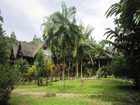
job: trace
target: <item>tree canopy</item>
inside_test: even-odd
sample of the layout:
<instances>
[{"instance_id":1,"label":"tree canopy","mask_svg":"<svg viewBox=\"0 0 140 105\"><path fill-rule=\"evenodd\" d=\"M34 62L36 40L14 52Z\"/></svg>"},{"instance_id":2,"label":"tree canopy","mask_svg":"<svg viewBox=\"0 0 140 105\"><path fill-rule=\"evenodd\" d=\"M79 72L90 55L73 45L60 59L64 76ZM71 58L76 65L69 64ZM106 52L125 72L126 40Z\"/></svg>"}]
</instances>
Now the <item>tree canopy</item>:
<instances>
[{"instance_id":1,"label":"tree canopy","mask_svg":"<svg viewBox=\"0 0 140 105\"><path fill-rule=\"evenodd\" d=\"M120 0L120 2L114 4L107 10L106 15L108 17L113 15L117 16L116 17L114 22L116 26L115 30L108 28L108 31L106 32L107 38L113 38L115 39L114 42L108 41L112 44L120 51L125 55L126 61L128 65L128 71L130 71L126 74L130 77L134 79L134 84L135 82L136 87L140 87L140 70L137 69L136 62L138 63L140 56L140 11L140 1L138 0Z\"/></svg>"}]
</instances>

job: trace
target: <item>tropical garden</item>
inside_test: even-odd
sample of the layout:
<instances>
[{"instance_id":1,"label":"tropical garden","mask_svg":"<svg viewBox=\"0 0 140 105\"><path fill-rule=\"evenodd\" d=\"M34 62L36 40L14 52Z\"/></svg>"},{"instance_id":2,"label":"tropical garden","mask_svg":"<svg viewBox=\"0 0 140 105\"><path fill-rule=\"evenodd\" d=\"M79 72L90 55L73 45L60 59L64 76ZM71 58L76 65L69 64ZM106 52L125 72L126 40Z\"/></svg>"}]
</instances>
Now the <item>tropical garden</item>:
<instances>
[{"instance_id":1,"label":"tropical garden","mask_svg":"<svg viewBox=\"0 0 140 105\"><path fill-rule=\"evenodd\" d=\"M114 4L106 11L105 15L108 19L108 17L115 16L114 23L116 28L112 29L107 27L106 34L105 32L106 39L99 42L96 41L91 35L94 30L90 25L86 27L82 24L77 22L76 17L75 18L77 12L76 7L68 7L64 1L62 4L61 11L54 12L53 14L45 18L42 24L43 40L34 36L33 40L28 43L34 44L38 43L43 42L46 47L51 51L52 57L50 58L45 56L43 49L40 49L34 59L33 63L31 64L25 59L21 58L14 61L14 63L10 60L11 48L19 45L20 41L17 40L15 32L11 33L10 37L6 36L6 32L2 27L4 19L0 14L0 105L68 105L135 105L139 105L140 101L140 35L140 0L120 0L120 2ZM106 54L111 55L111 59L106 63L101 63L100 60L101 56ZM110 47L113 50L109 50Z\"/></svg>"}]
</instances>

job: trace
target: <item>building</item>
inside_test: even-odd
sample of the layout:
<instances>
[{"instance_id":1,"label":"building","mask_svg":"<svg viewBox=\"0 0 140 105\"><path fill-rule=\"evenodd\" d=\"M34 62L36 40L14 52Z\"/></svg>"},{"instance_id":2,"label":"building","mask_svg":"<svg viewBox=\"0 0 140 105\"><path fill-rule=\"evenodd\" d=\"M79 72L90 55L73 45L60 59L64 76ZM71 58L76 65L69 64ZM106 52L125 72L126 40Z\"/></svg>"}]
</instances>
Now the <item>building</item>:
<instances>
[{"instance_id":1,"label":"building","mask_svg":"<svg viewBox=\"0 0 140 105\"><path fill-rule=\"evenodd\" d=\"M20 42L19 46L18 47L14 47L12 48L10 58L12 63L15 63L16 60L22 58L27 60L29 64L33 64L34 60L35 60L36 56L40 49L41 50L42 49L43 50L45 55L47 56L45 57L51 57L52 55L51 51L48 49L47 48L44 44L43 42L38 42L40 43L35 44L24 42Z\"/></svg>"}]
</instances>

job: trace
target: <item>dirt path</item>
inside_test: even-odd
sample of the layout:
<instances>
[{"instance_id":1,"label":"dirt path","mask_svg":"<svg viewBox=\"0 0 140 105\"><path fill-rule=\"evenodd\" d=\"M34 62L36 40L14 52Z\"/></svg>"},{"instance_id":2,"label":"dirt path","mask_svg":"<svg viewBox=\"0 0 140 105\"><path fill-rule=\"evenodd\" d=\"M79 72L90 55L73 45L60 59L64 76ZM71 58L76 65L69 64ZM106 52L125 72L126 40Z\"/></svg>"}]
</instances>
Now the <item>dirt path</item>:
<instances>
[{"instance_id":1,"label":"dirt path","mask_svg":"<svg viewBox=\"0 0 140 105\"><path fill-rule=\"evenodd\" d=\"M81 97L90 96L94 94L80 94L66 93L52 93L38 92L33 92L29 91L26 89L14 89L12 92L12 94L19 95L23 95L36 96L50 97L55 97L53 96L60 97Z\"/></svg>"}]
</instances>

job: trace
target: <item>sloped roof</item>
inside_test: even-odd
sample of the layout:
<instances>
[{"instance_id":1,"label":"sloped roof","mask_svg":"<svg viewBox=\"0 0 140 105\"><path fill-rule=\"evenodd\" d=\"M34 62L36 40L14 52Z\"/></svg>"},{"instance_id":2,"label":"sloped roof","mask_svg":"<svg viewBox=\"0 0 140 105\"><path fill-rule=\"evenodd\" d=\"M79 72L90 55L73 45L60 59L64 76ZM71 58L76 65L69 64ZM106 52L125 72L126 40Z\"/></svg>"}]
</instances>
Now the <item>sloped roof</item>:
<instances>
[{"instance_id":1,"label":"sloped roof","mask_svg":"<svg viewBox=\"0 0 140 105\"><path fill-rule=\"evenodd\" d=\"M111 54L105 53L95 56L98 58L96 59L113 59L114 58Z\"/></svg>"},{"instance_id":2,"label":"sloped roof","mask_svg":"<svg viewBox=\"0 0 140 105\"><path fill-rule=\"evenodd\" d=\"M117 54L117 48L116 48L113 46L109 46L108 48L107 46L107 51L114 54Z\"/></svg>"},{"instance_id":3,"label":"sloped roof","mask_svg":"<svg viewBox=\"0 0 140 105\"><path fill-rule=\"evenodd\" d=\"M34 57L38 51L44 44L43 42L42 44L42 42L34 45L30 43L25 42L21 42L20 45L21 49L20 49L24 57L25 56L30 57Z\"/></svg>"}]
</instances>

